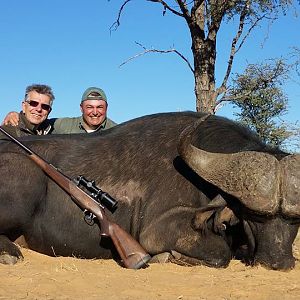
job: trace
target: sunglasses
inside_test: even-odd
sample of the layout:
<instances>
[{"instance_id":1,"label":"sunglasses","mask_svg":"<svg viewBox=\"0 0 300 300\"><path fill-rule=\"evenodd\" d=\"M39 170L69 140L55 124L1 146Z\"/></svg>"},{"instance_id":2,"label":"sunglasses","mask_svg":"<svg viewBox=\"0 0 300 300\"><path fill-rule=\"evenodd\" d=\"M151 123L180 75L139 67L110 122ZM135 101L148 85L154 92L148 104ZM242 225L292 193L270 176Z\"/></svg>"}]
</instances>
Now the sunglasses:
<instances>
[{"instance_id":1,"label":"sunglasses","mask_svg":"<svg viewBox=\"0 0 300 300\"><path fill-rule=\"evenodd\" d=\"M38 101L32 100L28 100L24 102L28 103L31 107L37 107L40 103ZM51 106L47 104L42 103L41 106L42 109L49 112L50 110L51 112Z\"/></svg>"}]
</instances>

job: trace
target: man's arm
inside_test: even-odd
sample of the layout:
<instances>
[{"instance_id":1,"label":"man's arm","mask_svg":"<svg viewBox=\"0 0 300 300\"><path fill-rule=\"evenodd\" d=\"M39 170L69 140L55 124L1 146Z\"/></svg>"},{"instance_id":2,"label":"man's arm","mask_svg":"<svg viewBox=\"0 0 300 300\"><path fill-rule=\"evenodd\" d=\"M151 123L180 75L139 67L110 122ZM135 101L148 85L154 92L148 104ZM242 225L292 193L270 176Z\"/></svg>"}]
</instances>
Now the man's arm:
<instances>
[{"instance_id":1,"label":"man's arm","mask_svg":"<svg viewBox=\"0 0 300 300\"><path fill-rule=\"evenodd\" d=\"M13 112L9 112L5 117L1 125L5 125L18 126L19 122L19 113L14 111Z\"/></svg>"},{"instance_id":2,"label":"man's arm","mask_svg":"<svg viewBox=\"0 0 300 300\"><path fill-rule=\"evenodd\" d=\"M65 134L76 133L80 133L79 128L79 119L80 118L77 117L73 118L56 118L48 119L49 122L53 128L53 132L51 133L58 134ZM20 119L19 113L14 111L7 113L1 125L3 125L18 126Z\"/></svg>"}]
</instances>

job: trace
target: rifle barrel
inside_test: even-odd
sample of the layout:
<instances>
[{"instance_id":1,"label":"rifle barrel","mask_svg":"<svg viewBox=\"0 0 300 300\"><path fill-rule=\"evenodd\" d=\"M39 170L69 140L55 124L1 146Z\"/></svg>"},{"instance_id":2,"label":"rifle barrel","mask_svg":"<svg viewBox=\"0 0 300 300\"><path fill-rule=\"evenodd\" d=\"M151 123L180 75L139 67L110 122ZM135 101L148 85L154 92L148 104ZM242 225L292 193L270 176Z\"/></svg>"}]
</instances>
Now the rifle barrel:
<instances>
[{"instance_id":1,"label":"rifle barrel","mask_svg":"<svg viewBox=\"0 0 300 300\"><path fill-rule=\"evenodd\" d=\"M9 133L3 128L2 127L1 125L0 127L0 131L8 137L14 142L27 152L29 154L33 154L34 152L30 149L27 147L17 139Z\"/></svg>"}]
</instances>

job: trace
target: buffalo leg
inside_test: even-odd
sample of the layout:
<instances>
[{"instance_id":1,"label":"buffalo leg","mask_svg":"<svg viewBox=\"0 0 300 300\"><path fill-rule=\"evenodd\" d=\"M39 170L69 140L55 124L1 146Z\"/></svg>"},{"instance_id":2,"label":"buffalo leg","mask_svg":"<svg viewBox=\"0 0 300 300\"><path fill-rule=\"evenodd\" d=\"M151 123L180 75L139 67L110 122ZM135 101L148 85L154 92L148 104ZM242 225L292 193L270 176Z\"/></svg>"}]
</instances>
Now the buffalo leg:
<instances>
[{"instance_id":1,"label":"buffalo leg","mask_svg":"<svg viewBox=\"0 0 300 300\"><path fill-rule=\"evenodd\" d=\"M23 256L17 245L10 241L6 236L2 235L0 235L0 263L5 264L12 265L19 261L19 260L23 260Z\"/></svg>"},{"instance_id":2,"label":"buffalo leg","mask_svg":"<svg viewBox=\"0 0 300 300\"><path fill-rule=\"evenodd\" d=\"M17 245L12 242L22 235L26 236L30 236L29 232L36 218L35 215L39 210L39 206L47 190L46 179L42 172L32 161L22 154L14 153L0 153L0 177L2 180L0 187L0 262L6 264L13 264L23 257Z\"/></svg>"}]
</instances>

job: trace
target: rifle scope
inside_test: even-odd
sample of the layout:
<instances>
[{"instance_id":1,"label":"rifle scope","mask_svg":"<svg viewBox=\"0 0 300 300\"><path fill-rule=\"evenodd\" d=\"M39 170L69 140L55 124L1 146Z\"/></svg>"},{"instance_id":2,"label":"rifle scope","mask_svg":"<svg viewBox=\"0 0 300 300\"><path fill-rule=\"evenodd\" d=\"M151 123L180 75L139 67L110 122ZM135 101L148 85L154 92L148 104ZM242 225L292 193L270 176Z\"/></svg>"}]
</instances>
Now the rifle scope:
<instances>
[{"instance_id":1,"label":"rifle scope","mask_svg":"<svg viewBox=\"0 0 300 300\"><path fill-rule=\"evenodd\" d=\"M78 185L82 185L83 186L90 192L92 197L98 202L106 207L106 208L112 212L116 209L118 202L111 196L107 193L102 191L101 189L96 186L95 181L90 181L87 179L82 175L81 175L77 177L77 179Z\"/></svg>"}]
</instances>

